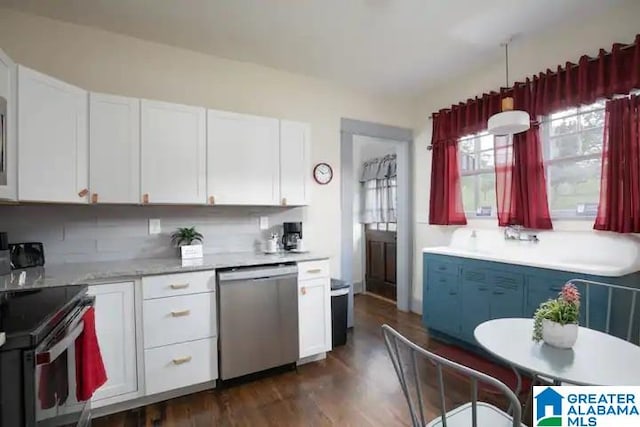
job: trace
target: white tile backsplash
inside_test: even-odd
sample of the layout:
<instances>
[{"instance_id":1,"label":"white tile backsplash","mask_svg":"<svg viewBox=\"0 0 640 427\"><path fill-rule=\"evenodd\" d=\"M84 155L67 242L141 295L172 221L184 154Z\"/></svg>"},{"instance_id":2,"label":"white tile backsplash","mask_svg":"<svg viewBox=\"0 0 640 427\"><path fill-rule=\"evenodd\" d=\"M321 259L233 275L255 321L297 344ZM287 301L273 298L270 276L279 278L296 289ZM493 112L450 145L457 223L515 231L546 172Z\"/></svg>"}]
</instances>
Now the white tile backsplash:
<instances>
[{"instance_id":1,"label":"white tile backsplash","mask_svg":"<svg viewBox=\"0 0 640 427\"><path fill-rule=\"evenodd\" d=\"M273 231L282 234L282 221L305 221L306 208L245 207L147 206L121 206L97 205L85 206L63 205L0 205L0 231L8 231L10 242L39 241L44 242L46 263L125 260L130 259L177 256L176 249L171 246L170 235L177 227L194 226L204 235L203 249L206 254L262 250L264 240ZM157 218L161 220L162 234L152 235L148 233L148 218ZM270 228L261 232L259 228L259 216L268 216Z\"/></svg>"}]
</instances>

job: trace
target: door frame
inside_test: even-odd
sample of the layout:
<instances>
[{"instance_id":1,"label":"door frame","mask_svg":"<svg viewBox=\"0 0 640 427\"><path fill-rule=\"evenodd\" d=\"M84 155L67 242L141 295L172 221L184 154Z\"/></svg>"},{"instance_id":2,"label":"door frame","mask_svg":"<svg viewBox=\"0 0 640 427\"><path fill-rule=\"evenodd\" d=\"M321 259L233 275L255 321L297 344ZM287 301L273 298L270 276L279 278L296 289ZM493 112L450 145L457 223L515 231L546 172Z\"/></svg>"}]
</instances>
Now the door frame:
<instances>
[{"instance_id":1,"label":"door frame","mask_svg":"<svg viewBox=\"0 0 640 427\"><path fill-rule=\"evenodd\" d=\"M411 219L413 208L413 194L411 186L412 167L410 156L413 146L413 130L352 119L342 118L341 123L341 269L342 280L353 282L353 240L354 226L353 221L354 181L360 165L354 165L353 152L353 135L359 135L389 140L395 144L398 169L397 182L398 186L397 195L397 296L396 307L402 311L410 311L411 306L413 261L412 253L413 243L413 223Z\"/></svg>"}]
</instances>

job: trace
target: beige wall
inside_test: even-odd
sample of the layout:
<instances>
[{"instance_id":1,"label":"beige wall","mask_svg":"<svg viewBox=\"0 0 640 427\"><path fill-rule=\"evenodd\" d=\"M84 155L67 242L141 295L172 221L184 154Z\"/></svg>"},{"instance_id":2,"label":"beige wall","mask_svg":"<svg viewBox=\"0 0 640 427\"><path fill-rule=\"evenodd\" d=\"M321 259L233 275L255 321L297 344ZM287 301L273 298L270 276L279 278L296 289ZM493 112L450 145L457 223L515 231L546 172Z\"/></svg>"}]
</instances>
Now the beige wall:
<instances>
[{"instance_id":1,"label":"beige wall","mask_svg":"<svg viewBox=\"0 0 640 427\"><path fill-rule=\"evenodd\" d=\"M327 186L314 185L311 206L305 211L305 240L311 248L331 255L334 274L339 275L340 184L339 167L340 118L345 117L411 128L413 111L408 103L393 99L382 99L351 91L319 80L256 65L223 59L86 27L0 9L0 47L16 61L89 90L196 105L225 110L263 115L309 122L312 127L312 162L326 161L333 165L335 179Z\"/></svg>"},{"instance_id":2,"label":"beige wall","mask_svg":"<svg viewBox=\"0 0 640 427\"><path fill-rule=\"evenodd\" d=\"M428 226L428 207L431 164L431 155L425 148L431 141L431 121L427 118L432 112L491 90L495 90L504 84L504 60L502 59L490 66L474 70L441 85L425 94L418 103L415 129L414 162L415 220L414 301L421 301L422 297L422 248L447 244L454 227ZM609 49L614 42L630 43L640 31L640 0L626 0L604 13L585 21L566 23L561 27L549 30L539 37L527 40L515 41L510 48L510 76L519 80L549 68L554 69L568 60L577 61L582 54L596 55L599 48ZM556 220L553 227L557 230L590 230L593 225L591 221L562 221ZM497 220L483 219L469 221L469 227L480 228L497 228Z\"/></svg>"}]
</instances>

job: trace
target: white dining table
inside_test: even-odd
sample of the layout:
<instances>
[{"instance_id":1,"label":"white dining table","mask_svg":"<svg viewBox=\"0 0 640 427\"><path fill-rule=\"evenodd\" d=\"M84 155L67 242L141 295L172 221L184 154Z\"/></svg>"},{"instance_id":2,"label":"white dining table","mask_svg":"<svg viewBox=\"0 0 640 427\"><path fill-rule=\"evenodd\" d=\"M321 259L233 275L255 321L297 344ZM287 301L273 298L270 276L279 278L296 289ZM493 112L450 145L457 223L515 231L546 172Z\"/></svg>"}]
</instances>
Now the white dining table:
<instances>
[{"instance_id":1,"label":"white dining table","mask_svg":"<svg viewBox=\"0 0 640 427\"><path fill-rule=\"evenodd\" d=\"M573 349L561 349L550 346L542 342L537 343L532 340L533 318L502 318L484 322L476 327L474 334L476 341L487 352L511 366L518 376L518 392L521 384L518 370L550 379L556 384L567 383L574 385L640 385L640 346L601 332L583 327L579 327L578 337Z\"/></svg>"}]
</instances>

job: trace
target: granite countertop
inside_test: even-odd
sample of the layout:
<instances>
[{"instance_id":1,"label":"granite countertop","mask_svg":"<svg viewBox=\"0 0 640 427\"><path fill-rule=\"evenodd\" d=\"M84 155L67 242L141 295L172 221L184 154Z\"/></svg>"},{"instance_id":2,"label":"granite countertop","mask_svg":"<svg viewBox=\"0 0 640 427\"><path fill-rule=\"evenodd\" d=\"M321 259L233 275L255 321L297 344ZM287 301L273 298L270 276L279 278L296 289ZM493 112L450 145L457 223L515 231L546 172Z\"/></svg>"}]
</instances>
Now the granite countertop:
<instances>
[{"instance_id":1,"label":"granite countertop","mask_svg":"<svg viewBox=\"0 0 640 427\"><path fill-rule=\"evenodd\" d=\"M242 267L289 262L297 262L324 259L330 258L328 256L312 252L306 253L281 253L272 255L268 254L247 252L206 255L201 259L183 261L178 258L167 258L139 259L118 261L54 264L21 270L16 270L9 274L0 276L0 290L14 290L78 284L88 284L105 283L119 279L136 278L147 275L164 274L209 270L234 267ZM26 279L24 285L17 284L22 271L26 272Z\"/></svg>"}]
</instances>

